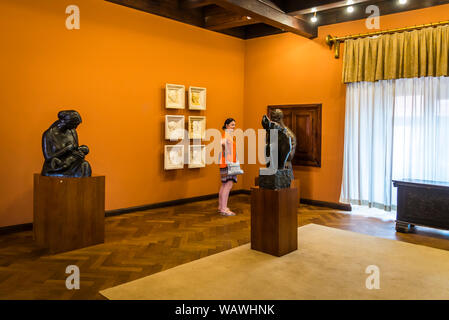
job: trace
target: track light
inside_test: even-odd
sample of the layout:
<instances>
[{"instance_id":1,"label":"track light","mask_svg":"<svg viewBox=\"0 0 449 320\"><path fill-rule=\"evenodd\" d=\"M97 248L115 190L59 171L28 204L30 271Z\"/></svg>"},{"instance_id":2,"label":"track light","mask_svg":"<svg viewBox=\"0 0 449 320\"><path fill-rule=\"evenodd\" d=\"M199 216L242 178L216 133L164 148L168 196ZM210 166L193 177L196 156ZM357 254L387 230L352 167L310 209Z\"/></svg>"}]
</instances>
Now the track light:
<instances>
[{"instance_id":1,"label":"track light","mask_svg":"<svg viewBox=\"0 0 449 320\"><path fill-rule=\"evenodd\" d=\"M399 4L401 4L402 5L407 3L407 0L399 0Z\"/></svg>"},{"instance_id":2,"label":"track light","mask_svg":"<svg viewBox=\"0 0 449 320\"><path fill-rule=\"evenodd\" d=\"M348 0L347 3L348 7L347 8L347 12L352 13L354 11L354 7L352 6L353 2L353 0Z\"/></svg>"},{"instance_id":3,"label":"track light","mask_svg":"<svg viewBox=\"0 0 449 320\"><path fill-rule=\"evenodd\" d=\"M316 15L316 11L315 10L314 15L311 19L312 24L313 23L316 23L317 21L318 20Z\"/></svg>"}]
</instances>

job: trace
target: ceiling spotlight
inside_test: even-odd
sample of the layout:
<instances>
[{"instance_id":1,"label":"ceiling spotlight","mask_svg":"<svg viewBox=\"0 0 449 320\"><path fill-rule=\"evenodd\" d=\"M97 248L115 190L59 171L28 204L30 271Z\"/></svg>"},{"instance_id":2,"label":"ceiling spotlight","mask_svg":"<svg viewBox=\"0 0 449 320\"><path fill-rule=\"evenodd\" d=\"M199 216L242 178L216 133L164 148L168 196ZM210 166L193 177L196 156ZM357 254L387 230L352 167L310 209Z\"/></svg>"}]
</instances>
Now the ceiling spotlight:
<instances>
[{"instance_id":1,"label":"ceiling spotlight","mask_svg":"<svg viewBox=\"0 0 449 320\"><path fill-rule=\"evenodd\" d=\"M311 9L312 13L316 13L317 12L317 8L315 7Z\"/></svg>"},{"instance_id":2,"label":"ceiling spotlight","mask_svg":"<svg viewBox=\"0 0 449 320\"><path fill-rule=\"evenodd\" d=\"M407 0L399 0L399 4L406 4L407 2Z\"/></svg>"},{"instance_id":3,"label":"ceiling spotlight","mask_svg":"<svg viewBox=\"0 0 449 320\"><path fill-rule=\"evenodd\" d=\"M316 23L318 19L317 20L316 13L315 11L313 18L312 16L311 21L312 23Z\"/></svg>"},{"instance_id":4,"label":"ceiling spotlight","mask_svg":"<svg viewBox=\"0 0 449 320\"><path fill-rule=\"evenodd\" d=\"M347 7L347 12L352 13L354 11L354 7L351 5L354 3L353 0L348 0L346 4L347 5L350 7Z\"/></svg>"}]
</instances>

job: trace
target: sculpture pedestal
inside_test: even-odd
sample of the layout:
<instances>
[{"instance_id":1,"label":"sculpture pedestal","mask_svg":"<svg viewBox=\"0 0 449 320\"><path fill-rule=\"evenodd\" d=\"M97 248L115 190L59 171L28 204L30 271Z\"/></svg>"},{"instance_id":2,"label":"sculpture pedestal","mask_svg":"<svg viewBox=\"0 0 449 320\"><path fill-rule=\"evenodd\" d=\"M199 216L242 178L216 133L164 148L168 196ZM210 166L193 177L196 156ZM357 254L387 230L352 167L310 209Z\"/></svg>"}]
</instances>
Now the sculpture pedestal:
<instances>
[{"instance_id":1,"label":"sculpture pedestal","mask_svg":"<svg viewBox=\"0 0 449 320\"><path fill-rule=\"evenodd\" d=\"M297 249L297 223L298 192L296 188L288 188L276 190L266 189L262 189L258 187L251 187L251 248L255 250L270 254L276 256L282 256Z\"/></svg>"},{"instance_id":2,"label":"sculpture pedestal","mask_svg":"<svg viewBox=\"0 0 449 320\"><path fill-rule=\"evenodd\" d=\"M38 245L48 248L50 253L64 252L97 244L104 243L105 193L105 176L100 176L80 178L50 177L34 174L34 220L33 225L34 237Z\"/></svg>"},{"instance_id":3,"label":"sculpture pedestal","mask_svg":"<svg viewBox=\"0 0 449 320\"><path fill-rule=\"evenodd\" d=\"M300 193L300 183L299 179L295 179L291 181L290 189L291 188L295 188L297 189L298 199L298 209L300 206L300 198L301 200ZM254 184L255 182L255 186L259 186L259 176L256 176L255 179Z\"/></svg>"}]
</instances>

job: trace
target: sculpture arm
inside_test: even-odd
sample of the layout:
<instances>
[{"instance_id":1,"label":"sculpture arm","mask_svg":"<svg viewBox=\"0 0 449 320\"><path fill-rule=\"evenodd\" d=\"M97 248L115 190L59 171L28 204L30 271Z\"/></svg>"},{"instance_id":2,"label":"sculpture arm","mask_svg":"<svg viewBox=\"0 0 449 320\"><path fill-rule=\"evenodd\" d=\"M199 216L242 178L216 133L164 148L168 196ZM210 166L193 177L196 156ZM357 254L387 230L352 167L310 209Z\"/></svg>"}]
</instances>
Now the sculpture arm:
<instances>
[{"instance_id":1,"label":"sculpture arm","mask_svg":"<svg viewBox=\"0 0 449 320\"><path fill-rule=\"evenodd\" d=\"M42 146L44 157L46 160L50 160L53 158L58 158L63 155L73 150L74 146L71 144L56 152L53 152L47 133L44 133L42 140Z\"/></svg>"}]
</instances>

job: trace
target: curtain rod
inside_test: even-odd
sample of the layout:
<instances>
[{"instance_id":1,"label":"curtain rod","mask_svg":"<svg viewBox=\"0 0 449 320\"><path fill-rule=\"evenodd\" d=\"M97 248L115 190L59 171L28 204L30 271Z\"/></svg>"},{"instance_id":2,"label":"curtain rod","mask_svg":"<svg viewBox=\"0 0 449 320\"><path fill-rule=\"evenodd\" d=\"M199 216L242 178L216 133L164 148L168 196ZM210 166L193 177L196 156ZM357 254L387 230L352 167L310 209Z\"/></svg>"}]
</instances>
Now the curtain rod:
<instances>
[{"instance_id":1,"label":"curtain rod","mask_svg":"<svg viewBox=\"0 0 449 320\"><path fill-rule=\"evenodd\" d=\"M444 21L413 26L393 29L382 31L373 32L361 34L353 35L338 37L334 37L329 34L326 38L326 44L332 49L333 45L335 45L335 57L337 60L340 56L340 43L344 42L347 40L353 39L364 38L372 36L388 34L399 33L408 31L417 30L429 27L433 27L445 25L449 25L449 19L448 21Z\"/></svg>"}]
</instances>

